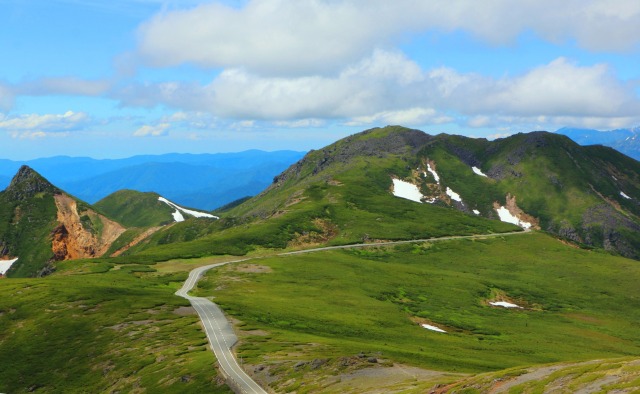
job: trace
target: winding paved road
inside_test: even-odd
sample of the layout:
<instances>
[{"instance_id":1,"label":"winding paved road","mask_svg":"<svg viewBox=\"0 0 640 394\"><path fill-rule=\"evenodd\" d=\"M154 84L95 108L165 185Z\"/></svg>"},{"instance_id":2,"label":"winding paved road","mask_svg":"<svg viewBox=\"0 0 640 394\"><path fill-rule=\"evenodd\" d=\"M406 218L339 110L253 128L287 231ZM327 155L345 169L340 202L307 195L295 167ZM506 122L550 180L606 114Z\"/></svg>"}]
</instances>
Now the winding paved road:
<instances>
[{"instance_id":1,"label":"winding paved road","mask_svg":"<svg viewBox=\"0 0 640 394\"><path fill-rule=\"evenodd\" d=\"M268 393L250 377L246 373L239 365L231 348L236 344L237 338L231 325L219 307L208 299L203 297L195 297L188 294L207 270L229 264L252 260L262 257L254 257L207 265L190 270L189 276L181 288L175 294L188 300L197 312L203 324L209 342L229 385L235 392L264 394ZM275 254L275 256L284 256L340 249L383 246L423 242L430 242L463 239L478 239L531 233L529 230L513 232L481 235L459 236L452 236L436 238L400 241L332 246Z\"/></svg>"},{"instance_id":2,"label":"winding paved road","mask_svg":"<svg viewBox=\"0 0 640 394\"><path fill-rule=\"evenodd\" d=\"M250 377L245 372L239 365L231 349L238 340L232 327L218 306L206 298L190 296L188 292L195 286L205 271L227 264L245 261L249 259L242 259L199 267L191 271L188 278L180 289L175 294L188 300L197 312L203 324L208 340L229 385L234 391L242 393L268 393Z\"/></svg>"}]
</instances>

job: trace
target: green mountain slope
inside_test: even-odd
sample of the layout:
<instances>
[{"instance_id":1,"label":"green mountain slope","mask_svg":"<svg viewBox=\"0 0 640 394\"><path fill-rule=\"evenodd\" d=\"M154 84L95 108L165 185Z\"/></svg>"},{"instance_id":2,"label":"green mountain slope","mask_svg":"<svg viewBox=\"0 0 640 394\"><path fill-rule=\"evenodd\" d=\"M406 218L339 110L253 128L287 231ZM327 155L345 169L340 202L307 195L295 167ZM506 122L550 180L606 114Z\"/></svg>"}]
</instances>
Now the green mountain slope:
<instances>
[{"instance_id":1,"label":"green mountain slope","mask_svg":"<svg viewBox=\"0 0 640 394\"><path fill-rule=\"evenodd\" d=\"M7 189L0 193L0 256L20 258L9 271L9 275L20 276L36 276L53 258L51 243L52 233L56 226L57 209L54 199L54 194L59 194L59 190L30 168L23 166L12 180Z\"/></svg>"},{"instance_id":2,"label":"green mountain slope","mask_svg":"<svg viewBox=\"0 0 640 394\"><path fill-rule=\"evenodd\" d=\"M165 203L158 200L160 195L156 193L150 192L145 193L131 190L122 190L112 194L97 202L94 207L128 227L147 227L165 225L173 222L173 209Z\"/></svg>"},{"instance_id":3,"label":"green mountain slope","mask_svg":"<svg viewBox=\"0 0 640 394\"><path fill-rule=\"evenodd\" d=\"M313 151L276 178L273 185L263 193L221 214L222 218L219 222L209 224L190 221L174 225L153 235L149 241L130 251L137 258L146 257L151 260L184 257L198 257L214 254L243 254L254 248L302 248L325 244L332 245L356 243L366 241L427 238L448 235L477 234L519 230L516 226L459 211L446 205L421 204L394 196L391 189L392 177L405 177L411 174L419 148L427 141L433 138L419 131L398 128L393 130L376 130L339 141L321 150Z\"/></svg>"},{"instance_id":4,"label":"green mountain slope","mask_svg":"<svg viewBox=\"0 0 640 394\"><path fill-rule=\"evenodd\" d=\"M629 257L640 258L640 163L609 148L598 146L582 147L563 136L544 132L521 134L494 141L447 135L430 136L419 131L395 126L363 132L311 153L279 176L267 191L231 210L228 214L249 217L267 218L291 211L312 198L323 201L342 217L336 222L341 234L350 232L362 235L368 232L358 226L367 226L376 238L393 237L388 224L396 220L407 222L414 214L415 222L405 224L397 237L418 235L420 231L409 232L409 228L433 219L422 218L416 211L437 215L433 207L452 207L471 215L500 220L499 210L541 229L575 242L609 250ZM411 202L400 203L392 194L393 178L415 185L423 196L424 205ZM436 219L437 226L459 221L448 215L444 221Z\"/></svg>"},{"instance_id":5,"label":"green mountain slope","mask_svg":"<svg viewBox=\"0 0 640 394\"><path fill-rule=\"evenodd\" d=\"M108 248L125 230L120 224L95 211L89 205L66 194L29 167L23 165L12 180L8 188L0 193L0 258L18 258L6 275L19 277L43 275L50 272L54 261L81 258L98 257L104 254Z\"/></svg>"},{"instance_id":6,"label":"green mountain slope","mask_svg":"<svg viewBox=\"0 0 640 394\"><path fill-rule=\"evenodd\" d=\"M640 163L610 148L599 146L582 147L565 137L545 132L524 133L492 142L445 135L438 136L421 150L418 156L420 160L430 160L435 163L443 183L460 194L467 209L475 208L488 217L497 217L494 202L502 206L509 204L507 196L540 228L579 243L604 248L632 258L640 258ZM479 176L472 171L474 165L488 177Z\"/></svg>"}]
</instances>

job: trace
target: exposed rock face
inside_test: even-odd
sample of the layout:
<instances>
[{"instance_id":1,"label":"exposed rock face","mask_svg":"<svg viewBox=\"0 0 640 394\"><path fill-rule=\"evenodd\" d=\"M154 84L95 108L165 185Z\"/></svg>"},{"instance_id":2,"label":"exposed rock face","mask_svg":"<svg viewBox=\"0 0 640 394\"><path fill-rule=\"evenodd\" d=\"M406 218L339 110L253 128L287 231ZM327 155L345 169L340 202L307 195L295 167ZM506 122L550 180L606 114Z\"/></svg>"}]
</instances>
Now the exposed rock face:
<instances>
[{"instance_id":1,"label":"exposed rock face","mask_svg":"<svg viewBox=\"0 0 640 394\"><path fill-rule=\"evenodd\" d=\"M102 256L113 242L125 231L124 227L90 210L82 212L82 219L79 213L76 201L65 194L59 194L54 197L58 211L57 218L59 224L52 233L52 249L55 261L83 258L89 258Z\"/></svg>"}]
</instances>

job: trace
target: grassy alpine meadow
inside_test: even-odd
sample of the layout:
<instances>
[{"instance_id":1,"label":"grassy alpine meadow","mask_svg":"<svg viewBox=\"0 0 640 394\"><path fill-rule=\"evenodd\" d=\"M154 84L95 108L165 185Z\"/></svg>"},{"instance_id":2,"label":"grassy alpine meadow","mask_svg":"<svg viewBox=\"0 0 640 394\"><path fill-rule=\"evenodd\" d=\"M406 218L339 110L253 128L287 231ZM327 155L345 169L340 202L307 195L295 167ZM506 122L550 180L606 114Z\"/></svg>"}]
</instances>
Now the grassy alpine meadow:
<instances>
[{"instance_id":1,"label":"grassy alpine meadow","mask_svg":"<svg viewBox=\"0 0 640 394\"><path fill-rule=\"evenodd\" d=\"M186 272L159 273L153 268L143 265L116 265L105 262L58 262L58 270L53 276L37 279L0 279L0 357L0 392L78 392L95 393L100 392L227 393L231 391L219 382L214 366L215 358L209 348L197 316L186 301L173 294L186 278Z\"/></svg>"},{"instance_id":2,"label":"grassy alpine meadow","mask_svg":"<svg viewBox=\"0 0 640 394\"><path fill-rule=\"evenodd\" d=\"M482 239L446 241L325 252L260 259L228 266L212 271L200 282L199 295L213 296L226 313L242 322L242 330L262 334L246 337L238 354L247 364L276 364L283 360L309 361L322 358L330 360L363 352L396 362L441 371L477 373L539 364L640 355L640 311L637 307L640 296L637 280L640 275L638 262L595 251L576 249L544 234L532 233ZM513 303L522 308L495 307L488 303L498 301ZM422 328L420 324L428 324L446 331L442 333Z\"/></svg>"}]
</instances>

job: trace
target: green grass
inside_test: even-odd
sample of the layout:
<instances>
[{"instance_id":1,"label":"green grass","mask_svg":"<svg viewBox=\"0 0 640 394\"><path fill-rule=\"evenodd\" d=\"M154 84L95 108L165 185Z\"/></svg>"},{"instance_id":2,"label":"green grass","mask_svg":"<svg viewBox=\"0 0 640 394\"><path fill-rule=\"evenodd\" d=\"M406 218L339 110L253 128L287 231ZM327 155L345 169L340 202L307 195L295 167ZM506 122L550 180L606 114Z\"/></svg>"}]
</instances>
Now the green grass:
<instances>
[{"instance_id":1,"label":"green grass","mask_svg":"<svg viewBox=\"0 0 640 394\"><path fill-rule=\"evenodd\" d=\"M427 244L316 253L308 255L263 259L254 263L271 267L272 273L241 273L232 266L211 272L202 283L201 295L213 295L224 310L250 327L265 330L271 338L266 342L248 342L240 348L240 356L256 364L294 352L295 345L312 344L302 358L335 357L366 352L379 352L394 361L445 371L478 372L561 361L591 360L595 358L640 355L640 313L634 305L640 294L637 285L640 269L636 262L596 252L574 249L542 234L525 234L495 239L436 242ZM528 309L512 310L487 306L487 302L494 294L501 294ZM444 328L449 334L441 334L423 329L410 318L420 318Z\"/></svg>"},{"instance_id":2,"label":"green grass","mask_svg":"<svg viewBox=\"0 0 640 394\"><path fill-rule=\"evenodd\" d=\"M117 221L127 227L149 227L163 225L173 222L172 212L175 210L166 204L158 200L159 195L156 193L146 193L130 190L121 190L112 194L97 202L94 206L107 216Z\"/></svg>"},{"instance_id":3,"label":"green grass","mask_svg":"<svg viewBox=\"0 0 640 394\"><path fill-rule=\"evenodd\" d=\"M110 263L79 262L60 263L57 274L46 278L0 280L0 361L0 392L14 393L35 390L39 392L133 392L194 393L209 392L230 393L229 389L216 383L215 359L200 328L197 315L180 316L174 312L180 307L187 306L188 302L175 296L174 292L186 277L185 273L159 274L153 269L143 265L115 266Z\"/></svg>"}]
</instances>

